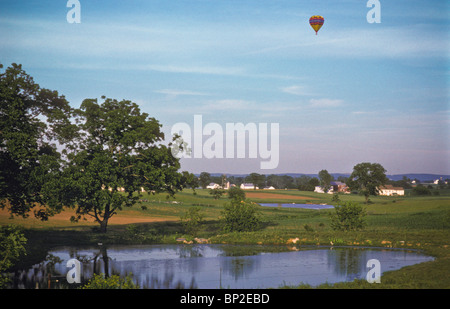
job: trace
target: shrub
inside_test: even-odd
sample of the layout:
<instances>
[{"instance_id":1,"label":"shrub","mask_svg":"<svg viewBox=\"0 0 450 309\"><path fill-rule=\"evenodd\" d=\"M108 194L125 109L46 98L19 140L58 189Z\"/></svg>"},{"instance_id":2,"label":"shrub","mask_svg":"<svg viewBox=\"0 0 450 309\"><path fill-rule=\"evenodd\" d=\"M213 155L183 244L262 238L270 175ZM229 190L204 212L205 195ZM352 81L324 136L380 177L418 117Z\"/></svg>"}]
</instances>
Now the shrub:
<instances>
[{"instance_id":1,"label":"shrub","mask_svg":"<svg viewBox=\"0 0 450 309\"><path fill-rule=\"evenodd\" d=\"M104 274L94 274L94 276L90 279L88 283L82 286L81 289L139 289L139 286L135 284L132 280L131 274L126 277L127 278L122 279L117 275L113 275L105 278Z\"/></svg>"},{"instance_id":2,"label":"shrub","mask_svg":"<svg viewBox=\"0 0 450 309\"><path fill-rule=\"evenodd\" d=\"M219 188L214 188L216 189L210 189L209 193L215 198L213 199L219 199L225 192L224 190Z\"/></svg>"},{"instance_id":3,"label":"shrub","mask_svg":"<svg viewBox=\"0 0 450 309\"><path fill-rule=\"evenodd\" d=\"M228 192L228 197L233 200L235 199L239 201L245 200L245 191L240 188L235 186L230 188L229 187L227 194Z\"/></svg>"},{"instance_id":4,"label":"shrub","mask_svg":"<svg viewBox=\"0 0 450 309\"><path fill-rule=\"evenodd\" d=\"M422 185L418 185L418 186L412 189L412 191L413 195L417 195L421 196L426 195L431 195L432 193L430 189Z\"/></svg>"},{"instance_id":5,"label":"shrub","mask_svg":"<svg viewBox=\"0 0 450 309\"><path fill-rule=\"evenodd\" d=\"M353 202L346 202L346 203L335 206L335 213L331 215L331 225L334 230L340 230L344 231L355 230L362 230L365 226L365 220L366 212L364 208L360 204Z\"/></svg>"},{"instance_id":6,"label":"shrub","mask_svg":"<svg viewBox=\"0 0 450 309\"><path fill-rule=\"evenodd\" d=\"M334 193L332 198L332 202L340 203L339 202L341 201L339 197L338 193Z\"/></svg>"},{"instance_id":7,"label":"shrub","mask_svg":"<svg viewBox=\"0 0 450 309\"><path fill-rule=\"evenodd\" d=\"M8 225L0 227L0 288L5 287L9 280L3 273L4 272L14 265L14 264L22 255L26 255L26 251L25 247L27 240L25 237L21 228L17 226L13 225Z\"/></svg>"},{"instance_id":8,"label":"shrub","mask_svg":"<svg viewBox=\"0 0 450 309\"><path fill-rule=\"evenodd\" d=\"M259 228L261 223L260 216L255 204L247 201L240 201L236 199L232 199L231 203L226 204L224 208L222 221L223 223L223 228L225 232L234 232L253 231Z\"/></svg>"},{"instance_id":9,"label":"shrub","mask_svg":"<svg viewBox=\"0 0 450 309\"><path fill-rule=\"evenodd\" d=\"M304 224L304 226L303 226L306 231L310 232L314 232L314 229L308 224Z\"/></svg>"},{"instance_id":10,"label":"shrub","mask_svg":"<svg viewBox=\"0 0 450 309\"><path fill-rule=\"evenodd\" d=\"M194 207L190 207L186 213L181 217L181 222L184 228L185 232L193 236L195 236L199 230L204 217L200 212L201 208L196 206Z\"/></svg>"}]
</instances>

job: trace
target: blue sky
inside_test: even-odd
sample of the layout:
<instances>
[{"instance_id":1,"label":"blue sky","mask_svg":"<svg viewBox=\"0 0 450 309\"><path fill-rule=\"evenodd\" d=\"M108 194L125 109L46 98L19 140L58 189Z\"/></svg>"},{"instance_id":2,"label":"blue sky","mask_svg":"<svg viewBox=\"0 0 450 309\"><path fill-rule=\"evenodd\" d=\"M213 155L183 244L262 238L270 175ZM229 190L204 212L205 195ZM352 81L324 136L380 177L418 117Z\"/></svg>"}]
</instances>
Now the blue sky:
<instances>
[{"instance_id":1,"label":"blue sky","mask_svg":"<svg viewBox=\"0 0 450 309\"><path fill-rule=\"evenodd\" d=\"M179 121L193 125L194 115L202 115L204 123L217 123L223 126L229 123L280 123L280 156L278 168L271 170L259 170L260 159L182 159L182 169L193 172L244 173L256 172L269 173L316 173L322 169L332 172L351 172L354 165L361 162L376 162L382 164L390 174L407 173L427 173L450 174L449 109L449 1L381 0L381 23L368 23L366 17L370 9L364 0L325 1L263 0L237 1L233 0L107 1L81 0L81 24L67 23L67 1L0 0L0 62L5 66L18 62L43 87L56 90L67 97L73 107L78 107L83 99L106 97L135 101L146 112L160 121L166 133ZM307 22L311 15L323 15L326 21L317 36Z\"/></svg>"}]
</instances>

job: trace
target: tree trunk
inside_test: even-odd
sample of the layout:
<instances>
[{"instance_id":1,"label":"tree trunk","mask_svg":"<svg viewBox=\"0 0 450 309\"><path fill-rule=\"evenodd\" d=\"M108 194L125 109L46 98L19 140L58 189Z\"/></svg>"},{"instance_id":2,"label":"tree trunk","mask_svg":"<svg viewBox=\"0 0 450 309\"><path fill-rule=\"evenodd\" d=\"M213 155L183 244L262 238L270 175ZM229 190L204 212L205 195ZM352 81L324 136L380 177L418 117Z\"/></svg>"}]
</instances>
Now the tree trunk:
<instances>
[{"instance_id":1,"label":"tree trunk","mask_svg":"<svg viewBox=\"0 0 450 309\"><path fill-rule=\"evenodd\" d=\"M108 218L104 218L101 222L100 220L100 232L102 233L106 233L107 231Z\"/></svg>"},{"instance_id":2,"label":"tree trunk","mask_svg":"<svg viewBox=\"0 0 450 309\"><path fill-rule=\"evenodd\" d=\"M110 205L106 205L105 208L103 215L103 220L99 220L100 226L100 232L102 233L106 233L107 229L108 220L109 220L111 213L110 209Z\"/></svg>"}]
</instances>

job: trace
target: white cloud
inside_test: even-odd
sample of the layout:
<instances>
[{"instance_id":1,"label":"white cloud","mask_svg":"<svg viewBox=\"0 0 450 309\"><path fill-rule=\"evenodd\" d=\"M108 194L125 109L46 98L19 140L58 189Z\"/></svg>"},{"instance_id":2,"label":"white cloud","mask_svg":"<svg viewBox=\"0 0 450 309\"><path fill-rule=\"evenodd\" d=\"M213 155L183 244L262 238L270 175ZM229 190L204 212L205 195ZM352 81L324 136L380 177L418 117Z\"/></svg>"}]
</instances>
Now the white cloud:
<instances>
[{"instance_id":1,"label":"white cloud","mask_svg":"<svg viewBox=\"0 0 450 309\"><path fill-rule=\"evenodd\" d=\"M141 68L155 71L173 73L189 73L200 74L223 75L239 75L244 74L244 70L242 68L234 67L226 67L204 66L188 66L166 65L149 65Z\"/></svg>"},{"instance_id":2,"label":"white cloud","mask_svg":"<svg viewBox=\"0 0 450 309\"><path fill-rule=\"evenodd\" d=\"M160 90L153 91L156 93L164 94L168 96L169 97L174 98L180 96L206 96L210 94L205 93L187 90L167 89L162 89Z\"/></svg>"},{"instance_id":3,"label":"white cloud","mask_svg":"<svg viewBox=\"0 0 450 309\"><path fill-rule=\"evenodd\" d=\"M243 110L253 110L258 107L256 106L254 102L240 99L223 99L221 100L211 101L207 103L202 106L202 110L205 112L211 112L209 111L219 110L221 111L226 110L230 111Z\"/></svg>"},{"instance_id":4,"label":"white cloud","mask_svg":"<svg viewBox=\"0 0 450 309\"><path fill-rule=\"evenodd\" d=\"M281 91L286 93L296 95L303 96L312 95L312 94L307 88L307 87L300 85L292 85L294 86L283 87L282 86Z\"/></svg>"},{"instance_id":5,"label":"white cloud","mask_svg":"<svg viewBox=\"0 0 450 309\"><path fill-rule=\"evenodd\" d=\"M335 99L330 99L325 98L321 99L312 99L309 101L312 107L334 107L341 106L343 102L343 100Z\"/></svg>"}]
</instances>

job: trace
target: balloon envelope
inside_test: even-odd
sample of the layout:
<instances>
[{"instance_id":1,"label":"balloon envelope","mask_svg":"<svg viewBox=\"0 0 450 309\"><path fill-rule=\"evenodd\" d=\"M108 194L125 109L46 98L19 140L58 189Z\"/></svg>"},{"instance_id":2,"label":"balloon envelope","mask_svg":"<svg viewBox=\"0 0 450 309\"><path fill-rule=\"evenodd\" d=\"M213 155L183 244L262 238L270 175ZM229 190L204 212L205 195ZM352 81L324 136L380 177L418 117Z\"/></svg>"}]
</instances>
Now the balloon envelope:
<instances>
[{"instance_id":1,"label":"balloon envelope","mask_svg":"<svg viewBox=\"0 0 450 309\"><path fill-rule=\"evenodd\" d=\"M313 15L309 20L309 22L312 28L315 30L317 36L317 33L322 26L324 22L324 18L323 17L318 15Z\"/></svg>"}]
</instances>

